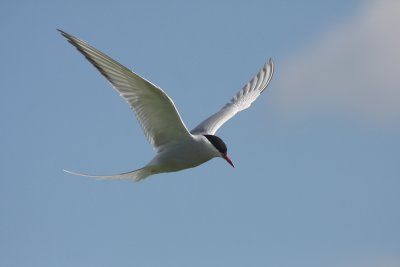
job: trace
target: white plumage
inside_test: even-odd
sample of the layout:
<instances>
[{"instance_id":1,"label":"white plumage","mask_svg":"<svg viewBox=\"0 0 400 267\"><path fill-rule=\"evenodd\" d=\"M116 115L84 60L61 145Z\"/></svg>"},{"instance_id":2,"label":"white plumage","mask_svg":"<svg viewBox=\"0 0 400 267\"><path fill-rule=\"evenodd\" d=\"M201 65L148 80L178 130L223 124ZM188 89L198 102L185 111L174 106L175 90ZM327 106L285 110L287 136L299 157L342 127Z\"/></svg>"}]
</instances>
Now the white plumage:
<instances>
[{"instance_id":1,"label":"white plumage","mask_svg":"<svg viewBox=\"0 0 400 267\"><path fill-rule=\"evenodd\" d=\"M249 107L267 87L273 75L273 63L271 58L264 66L223 108L202 122L190 132L188 130L181 118L171 98L160 88L133 72L103 53L81 40L63 31L59 30L64 37L73 45L102 73L115 89L127 102L135 114L148 140L156 152L156 156L144 167L134 171L110 176L98 176L66 171L66 172L77 175L108 179L131 179L138 181L152 174L177 171L197 166L215 157L222 157L233 166L232 162L228 156L225 143L218 137L214 135L223 124L237 113Z\"/></svg>"}]
</instances>

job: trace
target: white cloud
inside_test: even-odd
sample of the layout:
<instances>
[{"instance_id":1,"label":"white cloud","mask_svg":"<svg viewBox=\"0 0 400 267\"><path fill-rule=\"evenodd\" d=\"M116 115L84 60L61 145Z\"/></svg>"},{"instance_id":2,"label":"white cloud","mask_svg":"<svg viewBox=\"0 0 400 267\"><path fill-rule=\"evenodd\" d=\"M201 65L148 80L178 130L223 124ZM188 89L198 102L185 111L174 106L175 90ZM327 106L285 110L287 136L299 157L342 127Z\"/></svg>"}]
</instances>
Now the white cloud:
<instances>
[{"instance_id":1,"label":"white cloud","mask_svg":"<svg viewBox=\"0 0 400 267\"><path fill-rule=\"evenodd\" d=\"M366 255L362 258L364 259L359 259L347 260L347 262L345 262L337 266L338 267L400 267L400 262L397 256L376 256Z\"/></svg>"},{"instance_id":2,"label":"white cloud","mask_svg":"<svg viewBox=\"0 0 400 267\"><path fill-rule=\"evenodd\" d=\"M277 107L289 115L307 114L321 111L340 112L373 122L400 123L400 1L394 0L381 0L379 1L367 1L355 15L323 34L312 45L295 57L282 64L280 70L278 69L280 80L276 81L279 87Z\"/></svg>"}]
</instances>

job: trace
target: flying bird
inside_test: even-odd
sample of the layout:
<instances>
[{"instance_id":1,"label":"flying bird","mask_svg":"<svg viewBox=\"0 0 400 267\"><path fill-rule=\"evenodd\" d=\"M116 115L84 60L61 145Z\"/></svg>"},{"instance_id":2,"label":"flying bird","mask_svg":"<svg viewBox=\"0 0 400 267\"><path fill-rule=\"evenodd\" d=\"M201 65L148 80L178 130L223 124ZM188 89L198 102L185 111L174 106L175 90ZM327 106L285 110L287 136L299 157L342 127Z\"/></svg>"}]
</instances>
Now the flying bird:
<instances>
[{"instance_id":1,"label":"flying bird","mask_svg":"<svg viewBox=\"0 0 400 267\"><path fill-rule=\"evenodd\" d=\"M274 70L272 58L268 61L258 73L226 104L217 112L206 119L193 129L189 131L182 120L171 98L160 88L127 68L92 46L68 33L58 29L61 34L81 53L85 56L88 61L105 77L128 104L133 111L149 142L153 147L156 153L155 157L146 165L139 169L129 172L113 175L104 175L100 176L66 171L71 174L106 179L130 179L138 181L155 174L169 172L173 172L195 167L215 157L220 157L224 159L234 168L234 164L227 153L227 147L223 140L215 135L216 131L227 121L239 112L249 107L260 95L266 88L271 80Z\"/></svg>"}]
</instances>

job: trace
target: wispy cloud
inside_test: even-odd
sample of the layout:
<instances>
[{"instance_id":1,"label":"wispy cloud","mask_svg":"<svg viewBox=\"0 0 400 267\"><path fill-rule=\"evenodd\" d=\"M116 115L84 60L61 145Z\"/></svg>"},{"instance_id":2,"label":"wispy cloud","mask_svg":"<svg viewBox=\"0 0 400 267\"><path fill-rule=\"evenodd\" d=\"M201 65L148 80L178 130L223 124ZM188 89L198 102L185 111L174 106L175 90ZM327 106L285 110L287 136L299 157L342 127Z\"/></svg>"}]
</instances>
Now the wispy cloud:
<instances>
[{"instance_id":1,"label":"wispy cloud","mask_svg":"<svg viewBox=\"0 0 400 267\"><path fill-rule=\"evenodd\" d=\"M277 107L288 115L308 114L312 112L330 111L343 113L373 122L400 123L400 1L392 0L381 0L379 1L367 1L356 14L322 34L315 42L306 49L299 52L295 58L289 59L281 65L280 81L276 81L279 88Z\"/></svg>"},{"instance_id":2,"label":"wispy cloud","mask_svg":"<svg viewBox=\"0 0 400 267\"><path fill-rule=\"evenodd\" d=\"M342 263L336 267L400 267L400 262L398 257L394 256L377 256L365 255L364 254L363 259L357 259L355 258L351 260L349 259L348 258L347 262Z\"/></svg>"}]
</instances>

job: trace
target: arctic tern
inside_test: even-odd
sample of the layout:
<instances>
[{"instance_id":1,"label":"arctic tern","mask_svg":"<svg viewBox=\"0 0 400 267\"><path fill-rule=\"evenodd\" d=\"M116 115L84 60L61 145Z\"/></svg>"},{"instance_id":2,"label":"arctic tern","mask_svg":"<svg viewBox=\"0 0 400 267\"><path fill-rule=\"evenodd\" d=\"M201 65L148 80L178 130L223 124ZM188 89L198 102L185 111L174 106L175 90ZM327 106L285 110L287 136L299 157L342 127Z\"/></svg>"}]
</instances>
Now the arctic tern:
<instances>
[{"instance_id":1,"label":"arctic tern","mask_svg":"<svg viewBox=\"0 0 400 267\"><path fill-rule=\"evenodd\" d=\"M149 142L156 152L155 156L148 164L141 168L133 171L114 175L97 176L67 171L66 172L77 175L106 179L131 179L135 181L141 180L151 175L166 172L173 172L195 167L215 157L220 157L224 159L234 168L234 164L227 153L226 144L214 134L222 125L237 113L249 107L267 87L273 75L274 70L272 58L263 67L234 97L217 112L206 119L189 132L182 120L171 98L160 88L148 81L90 45L68 33L58 29L61 34L81 53L85 56L88 61L105 77L128 104L135 114Z\"/></svg>"}]
</instances>

